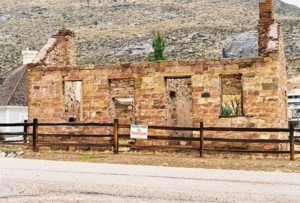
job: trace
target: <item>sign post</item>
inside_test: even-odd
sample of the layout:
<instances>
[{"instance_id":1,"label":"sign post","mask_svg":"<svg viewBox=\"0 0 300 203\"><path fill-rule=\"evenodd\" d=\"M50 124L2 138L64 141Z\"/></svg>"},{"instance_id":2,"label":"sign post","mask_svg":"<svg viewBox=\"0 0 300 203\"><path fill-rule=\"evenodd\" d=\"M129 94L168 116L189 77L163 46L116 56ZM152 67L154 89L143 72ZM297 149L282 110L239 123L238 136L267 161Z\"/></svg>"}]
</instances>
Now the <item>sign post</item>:
<instances>
[{"instance_id":1,"label":"sign post","mask_svg":"<svg viewBox=\"0 0 300 203\"><path fill-rule=\"evenodd\" d=\"M130 138L135 139L148 139L148 126L138 125L131 125L130 134Z\"/></svg>"}]
</instances>

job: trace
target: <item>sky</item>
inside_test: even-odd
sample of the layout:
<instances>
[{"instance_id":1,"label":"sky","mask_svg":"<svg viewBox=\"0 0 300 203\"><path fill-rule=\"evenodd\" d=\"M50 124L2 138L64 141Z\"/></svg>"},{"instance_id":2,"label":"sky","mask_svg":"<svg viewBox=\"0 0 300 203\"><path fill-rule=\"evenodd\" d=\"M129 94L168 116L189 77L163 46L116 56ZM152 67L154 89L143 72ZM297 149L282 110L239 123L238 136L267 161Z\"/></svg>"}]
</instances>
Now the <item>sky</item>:
<instances>
[{"instance_id":1,"label":"sky","mask_svg":"<svg viewBox=\"0 0 300 203\"><path fill-rule=\"evenodd\" d=\"M300 9L300 0L281 0L284 2L298 6Z\"/></svg>"}]
</instances>

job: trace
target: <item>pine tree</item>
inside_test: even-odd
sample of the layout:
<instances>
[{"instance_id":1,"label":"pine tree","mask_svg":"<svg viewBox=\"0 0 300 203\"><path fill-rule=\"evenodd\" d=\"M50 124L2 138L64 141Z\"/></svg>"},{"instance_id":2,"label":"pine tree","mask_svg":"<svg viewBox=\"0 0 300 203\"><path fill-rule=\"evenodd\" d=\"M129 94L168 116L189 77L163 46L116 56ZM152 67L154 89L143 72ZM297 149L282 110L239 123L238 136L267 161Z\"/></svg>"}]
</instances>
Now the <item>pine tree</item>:
<instances>
[{"instance_id":1,"label":"pine tree","mask_svg":"<svg viewBox=\"0 0 300 203\"><path fill-rule=\"evenodd\" d=\"M154 51L154 52L149 55L147 59L149 61L161 61L166 59L165 55L164 54L165 46L165 42L162 34L160 30L158 29L156 32L155 36L152 43L152 47Z\"/></svg>"}]
</instances>

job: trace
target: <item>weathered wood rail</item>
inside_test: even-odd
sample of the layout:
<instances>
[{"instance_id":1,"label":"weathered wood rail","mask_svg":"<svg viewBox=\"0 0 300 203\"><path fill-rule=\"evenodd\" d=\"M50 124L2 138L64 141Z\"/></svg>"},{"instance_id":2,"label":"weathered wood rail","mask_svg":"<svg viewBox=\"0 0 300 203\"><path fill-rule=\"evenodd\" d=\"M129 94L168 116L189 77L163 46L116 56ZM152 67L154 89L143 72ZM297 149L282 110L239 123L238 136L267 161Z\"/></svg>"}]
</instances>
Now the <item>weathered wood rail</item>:
<instances>
[{"instance_id":1,"label":"weathered wood rail","mask_svg":"<svg viewBox=\"0 0 300 203\"><path fill-rule=\"evenodd\" d=\"M82 147L111 147L115 154L119 153L119 148L123 147L135 149L149 149L153 150L170 149L193 151L198 151L202 158L205 151L229 152L236 153L258 153L281 154L289 154L291 160L295 160L295 154L300 154L300 152L295 152L295 145L300 144L299 140L300 136L295 136L295 132L300 132L300 129L295 129L291 123L288 128L240 128L218 127L205 127L203 122L200 123L199 127L181 127L159 126L148 126L148 129L170 131L182 131L199 132L200 136L196 137L192 137L176 136L177 137L158 135L149 135L147 139L152 140L179 141L200 142L199 147L187 146L153 145L120 144L119 143L120 139L126 139L130 140L130 134L119 134L120 129L130 129L130 125L119 124L116 118L113 123L39 123L38 119L34 119L32 123L25 122L23 123L0 123L0 127L13 127L22 126L24 130L21 132L0 132L0 136L9 136L18 135L23 136L24 140L23 142L11 141L0 141L0 145L21 145L32 146L32 151L37 152L40 146L46 146L50 147L55 146L63 146L67 147L71 146ZM247 139L223 138L205 137L205 133L210 131L219 132L252 132L287 133L289 134L288 139ZM67 127L81 127L85 126L94 127L108 127L112 128L112 134L51 134L39 133L37 128L46 126ZM205 147L205 142L207 141L214 142L260 144L289 144L289 150L267 150L233 149ZM107 141L102 143L77 143L55 142L39 142L39 136L44 137L74 137L89 138L87 137L96 138L111 138L111 141ZM31 136L31 140L27 138Z\"/></svg>"}]
</instances>

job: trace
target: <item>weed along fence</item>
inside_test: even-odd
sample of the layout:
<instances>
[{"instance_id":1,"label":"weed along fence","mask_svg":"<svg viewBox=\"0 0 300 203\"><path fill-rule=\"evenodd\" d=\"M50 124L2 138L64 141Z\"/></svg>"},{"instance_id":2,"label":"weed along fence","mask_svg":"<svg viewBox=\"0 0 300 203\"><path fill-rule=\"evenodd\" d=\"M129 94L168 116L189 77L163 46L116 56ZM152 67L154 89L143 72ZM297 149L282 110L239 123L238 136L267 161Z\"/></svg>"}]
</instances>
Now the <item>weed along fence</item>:
<instances>
[{"instance_id":1,"label":"weed along fence","mask_svg":"<svg viewBox=\"0 0 300 203\"><path fill-rule=\"evenodd\" d=\"M198 151L201 157L208 151L239 153L258 153L281 154L289 154L291 160L295 160L295 154L299 154L295 149L295 145L299 145L300 136L295 136L295 132L300 132L300 129L294 129L293 125L289 125L289 128L239 128L217 127L205 127L202 121L198 127L181 127L159 126L135 126L120 124L116 118L113 123L39 123L37 118L31 123L26 122L22 123L0 124L0 127L10 127L23 126L23 132L0 132L0 136L4 138L0 141L0 145L22 145L32 147L33 151L37 152L40 147L70 147L101 148L112 149L115 154L119 153L119 148L126 148L144 150L155 150L173 149L183 151ZM249 139L209 137L206 134L215 132L239 132L272 133L289 133L288 139ZM214 143L222 143L262 144L260 145L271 144L284 144L289 145L289 150L260 150L232 148L218 148L214 147ZM110 133L83 133L79 131L75 133L39 133L39 127L50 127L58 129L65 129L69 128L73 129L87 127L108 128ZM167 143L174 141L184 141L190 143L198 143L196 148L194 145L189 145L151 144L148 143L152 141L158 143L162 142ZM175 132L180 135L181 132L188 132L198 134L198 136L172 136L168 135L168 131ZM23 136L23 141L5 141L6 136ZM64 141L57 141L57 139L53 139L45 141L45 138L59 138ZM80 142L75 142L71 140L81 138ZM161 133L155 134L158 130ZM148 131L154 134L148 134Z\"/></svg>"}]
</instances>

